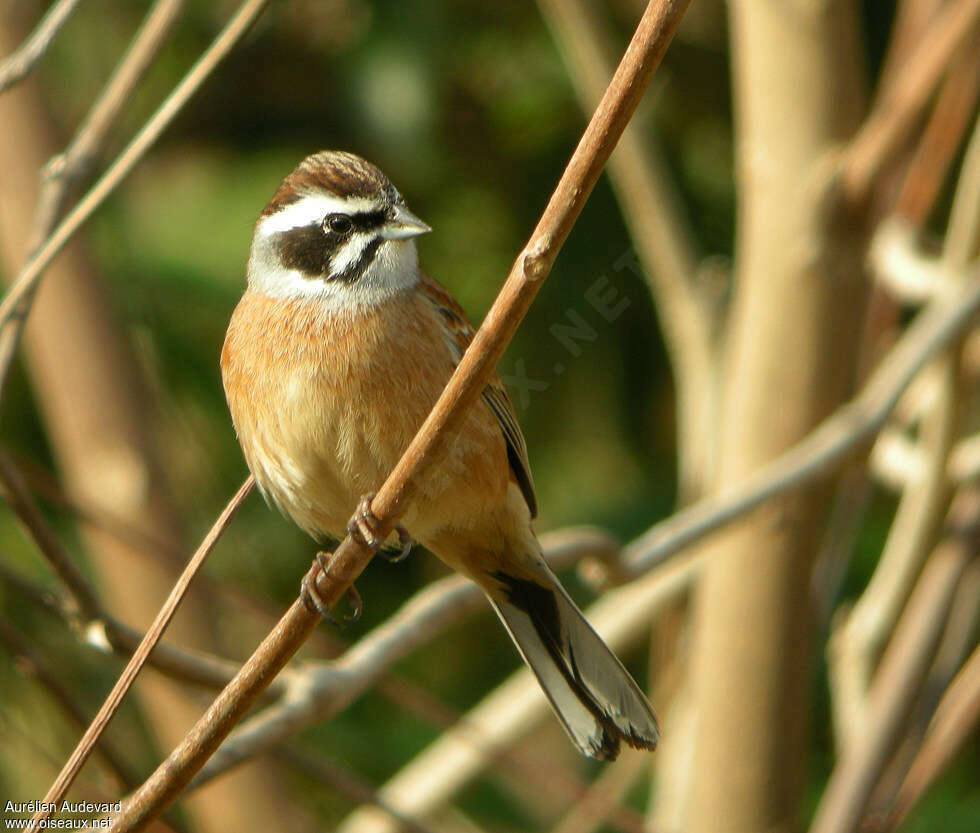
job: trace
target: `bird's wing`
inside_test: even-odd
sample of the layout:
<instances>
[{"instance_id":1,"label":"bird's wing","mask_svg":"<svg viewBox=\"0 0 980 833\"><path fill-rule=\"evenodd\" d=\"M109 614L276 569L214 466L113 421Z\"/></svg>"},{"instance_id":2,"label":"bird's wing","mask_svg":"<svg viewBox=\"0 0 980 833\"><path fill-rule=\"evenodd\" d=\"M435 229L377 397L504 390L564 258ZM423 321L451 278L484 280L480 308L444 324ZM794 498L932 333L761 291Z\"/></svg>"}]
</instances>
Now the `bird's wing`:
<instances>
[{"instance_id":1,"label":"bird's wing","mask_svg":"<svg viewBox=\"0 0 980 833\"><path fill-rule=\"evenodd\" d=\"M532 518L537 516L537 507L526 445L513 406L499 377L495 374L483 390L482 397L498 421L505 440L510 467L528 505ZM457 365L475 332L462 308L444 287L423 272L419 288L421 296L434 307L438 314L446 344Z\"/></svg>"}]
</instances>

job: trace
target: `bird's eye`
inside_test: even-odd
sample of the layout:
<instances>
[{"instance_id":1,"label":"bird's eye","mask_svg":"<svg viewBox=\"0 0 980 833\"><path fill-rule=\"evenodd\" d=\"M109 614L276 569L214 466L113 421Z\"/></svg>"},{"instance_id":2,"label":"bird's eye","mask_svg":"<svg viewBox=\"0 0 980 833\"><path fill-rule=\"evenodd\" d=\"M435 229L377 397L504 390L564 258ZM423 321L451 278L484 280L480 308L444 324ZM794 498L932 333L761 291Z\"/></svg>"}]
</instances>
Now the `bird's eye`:
<instances>
[{"instance_id":1,"label":"bird's eye","mask_svg":"<svg viewBox=\"0 0 980 833\"><path fill-rule=\"evenodd\" d=\"M346 234L352 229L353 225L351 218L347 215L338 213L329 215L324 222L326 226L331 231L338 234Z\"/></svg>"}]
</instances>

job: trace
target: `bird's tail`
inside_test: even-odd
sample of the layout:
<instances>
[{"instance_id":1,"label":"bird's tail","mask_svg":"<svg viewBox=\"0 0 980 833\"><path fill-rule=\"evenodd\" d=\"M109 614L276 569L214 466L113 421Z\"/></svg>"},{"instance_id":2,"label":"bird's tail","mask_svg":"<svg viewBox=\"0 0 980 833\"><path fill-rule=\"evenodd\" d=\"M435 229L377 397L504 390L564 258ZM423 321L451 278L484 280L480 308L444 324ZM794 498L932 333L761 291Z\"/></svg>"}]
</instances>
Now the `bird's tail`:
<instances>
[{"instance_id":1,"label":"bird's tail","mask_svg":"<svg viewBox=\"0 0 980 833\"><path fill-rule=\"evenodd\" d=\"M533 564L522 564L521 576L502 571L492 573L484 588L494 608L510 634L524 659L536 676L559 719L574 743L586 755L611 761L618 755L621 740L634 748L654 749L659 739L658 723L648 700L611 650L595 632L544 563L535 557Z\"/></svg>"}]
</instances>

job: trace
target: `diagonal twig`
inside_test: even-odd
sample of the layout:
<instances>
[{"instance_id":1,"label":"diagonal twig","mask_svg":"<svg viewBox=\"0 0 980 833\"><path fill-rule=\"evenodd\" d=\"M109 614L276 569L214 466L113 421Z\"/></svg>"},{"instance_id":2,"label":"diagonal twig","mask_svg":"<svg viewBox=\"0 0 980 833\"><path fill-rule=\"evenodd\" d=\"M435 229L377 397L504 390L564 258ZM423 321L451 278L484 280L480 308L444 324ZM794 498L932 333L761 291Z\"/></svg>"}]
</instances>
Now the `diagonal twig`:
<instances>
[{"instance_id":1,"label":"diagonal twig","mask_svg":"<svg viewBox=\"0 0 980 833\"><path fill-rule=\"evenodd\" d=\"M372 502L371 510L379 522L378 537L388 534L402 511L408 507L421 481L464 416L467 407L476 400L557 256L614 146L631 117L688 4L686 0L654 0L647 7L608 90L588 126L527 245L518 256L501 291L428 418ZM118 832L142 829L173 800L316 626L318 617L298 599L180 745L135 794L126 801L111 828ZM348 536L332 556L325 574L314 564L308 576L315 582L318 594L328 605L335 604L365 567L372 555Z\"/></svg>"},{"instance_id":2,"label":"diagonal twig","mask_svg":"<svg viewBox=\"0 0 980 833\"><path fill-rule=\"evenodd\" d=\"M172 620L197 571L202 567L207 557L241 504L252 490L255 481L249 476L216 521L190 560L143 639L59 775L48 791L42 803L47 808L60 802L93 749L100 736L114 715L153 650ZM37 831L50 814L49 808L38 811L32 819L30 830Z\"/></svg>"},{"instance_id":3,"label":"diagonal twig","mask_svg":"<svg viewBox=\"0 0 980 833\"><path fill-rule=\"evenodd\" d=\"M926 564L883 656L868 695L867 716L858 736L848 740L832 773L811 824L810 833L846 833L856 829L872 791L891 753L901 736L902 725L911 708L927 674L942 634L949 608L964 569L975 555L980 537L980 487L963 489L954 501L949 514L950 534L935 550Z\"/></svg>"},{"instance_id":4,"label":"diagonal twig","mask_svg":"<svg viewBox=\"0 0 980 833\"><path fill-rule=\"evenodd\" d=\"M890 160L894 152L924 108L946 69L952 56L972 40L980 25L980 0L953 0L941 9L913 52L884 91L860 130L844 151L840 172L842 189L846 198L853 204L861 204L869 195L871 186L877 175Z\"/></svg>"},{"instance_id":5,"label":"diagonal twig","mask_svg":"<svg viewBox=\"0 0 980 833\"><path fill-rule=\"evenodd\" d=\"M0 63L0 93L24 79L43 56L52 42L82 0L59 0L49 10L31 34L20 47Z\"/></svg>"}]
</instances>

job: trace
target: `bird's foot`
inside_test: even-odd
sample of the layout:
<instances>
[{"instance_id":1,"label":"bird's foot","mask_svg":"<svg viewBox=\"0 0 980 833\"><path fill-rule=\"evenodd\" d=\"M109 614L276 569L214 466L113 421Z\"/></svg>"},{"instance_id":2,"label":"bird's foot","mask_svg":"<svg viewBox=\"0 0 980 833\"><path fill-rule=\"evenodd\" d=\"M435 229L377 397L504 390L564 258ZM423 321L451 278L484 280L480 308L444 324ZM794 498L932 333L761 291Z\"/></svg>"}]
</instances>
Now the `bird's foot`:
<instances>
[{"instance_id":1,"label":"bird's foot","mask_svg":"<svg viewBox=\"0 0 980 833\"><path fill-rule=\"evenodd\" d=\"M370 507L376 493L372 492L363 496L359 502L355 513L347 527L348 533L357 540L365 547L379 553L383 557L391 563L398 563L408 556L412 548L416 542L401 523L394 527L398 535L400 548L395 554L380 549L383 543L379 536L378 528L380 524Z\"/></svg>"},{"instance_id":2,"label":"bird's foot","mask_svg":"<svg viewBox=\"0 0 980 833\"><path fill-rule=\"evenodd\" d=\"M348 533L363 546L373 551L377 551L383 542L378 538L378 529L379 523L371 508L371 503L376 493L370 492L361 497L354 514L347 526Z\"/></svg>"},{"instance_id":3,"label":"bird's foot","mask_svg":"<svg viewBox=\"0 0 980 833\"><path fill-rule=\"evenodd\" d=\"M343 627L343 623L356 621L360 618L363 607L360 595L353 584L346 590L346 597L351 611L343 617L343 622L339 622L332 614L331 610L318 591L316 584L320 572L326 575L329 571L328 553L324 551L317 551L313 565L301 581L300 597L307 609L318 614L331 624L337 627Z\"/></svg>"}]
</instances>

